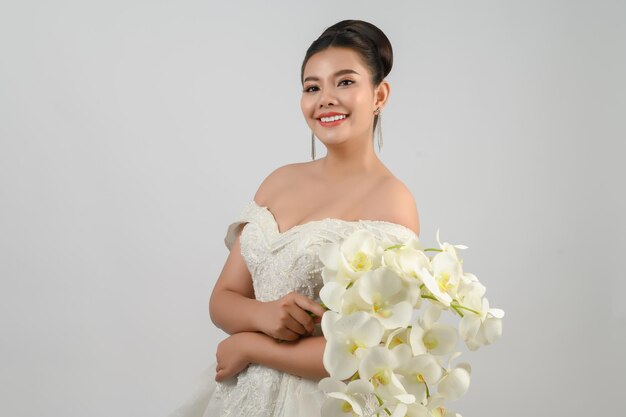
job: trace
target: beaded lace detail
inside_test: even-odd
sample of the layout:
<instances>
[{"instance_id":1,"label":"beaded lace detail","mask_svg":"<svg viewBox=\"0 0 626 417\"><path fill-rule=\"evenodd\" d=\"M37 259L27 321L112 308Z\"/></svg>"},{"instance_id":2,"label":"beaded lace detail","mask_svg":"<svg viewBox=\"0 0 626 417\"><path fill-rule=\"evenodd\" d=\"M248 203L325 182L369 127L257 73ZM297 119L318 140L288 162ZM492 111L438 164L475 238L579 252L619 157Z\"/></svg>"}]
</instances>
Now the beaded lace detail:
<instances>
[{"instance_id":1,"label":"beaded lace detail","mask_svg":"<svg viewBox=\"0 0 626 417\"><path fill-rule=\"evenodd\" d=\"M417 235L410 229L400 224L378 220L361 220L351 221L329 218L311 221L280 232L274 216L267 207L259 205L253 200L248 202L234 222L229 225L224 240L226 247L230 250L241 227L240 242L242 256L251 274L256 298L262 301L274 301L293 290L319 302L319 292L323 284L321 273L323 265L317 255L320 245L330 242L337 243L357 229L367 229L380 239L387 238L394 243L404 242ZM217 383L215 395L222 401L221 417L241 416L258 417L319 416L319 409L326 395L317 388L317 381L312 381L259 365L253 364L231 380ZM314 334L322 335L319 324ZM215 396L209 401L216 401Z\"/></svg>"}]
</instances>

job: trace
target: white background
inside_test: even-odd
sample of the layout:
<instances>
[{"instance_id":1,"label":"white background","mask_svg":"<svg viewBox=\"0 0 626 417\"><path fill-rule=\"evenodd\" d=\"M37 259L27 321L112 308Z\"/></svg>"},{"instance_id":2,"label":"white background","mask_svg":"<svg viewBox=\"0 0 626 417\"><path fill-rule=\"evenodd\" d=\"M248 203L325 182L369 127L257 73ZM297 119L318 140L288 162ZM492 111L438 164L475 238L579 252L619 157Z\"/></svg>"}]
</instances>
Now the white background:
<instances>
[{"instance_id":1,"label":"white background","mask_svg":"<svg viewBox=\"0 0 626 417\"><path fill-rule=\"evenodd\" d=\"M486 286L491 305L506 310L503 339L463 358L473 363L472 384L466 396L452 406L465 416L624 415L621 387L626 369L626 323L624 257L624 152L626 101L626 6L624 1L317 1L313 2L103 1L2 1L0 4L0 416L164 416L190 395L195 379L214 358L215 346L225 335L211 324L207 307L211 290L226 258L225 231L268 173L281 165L310 159L310 133L300 110L300 66L307 48L327 26L348 18L368 20L385 31L394 48L390 101L383 115L383 162L413 191L420 213L422 242L433 245L437 227L443 240L469 246L463 253L465 269L476 274Z\"/></svg>"}]
</instances>

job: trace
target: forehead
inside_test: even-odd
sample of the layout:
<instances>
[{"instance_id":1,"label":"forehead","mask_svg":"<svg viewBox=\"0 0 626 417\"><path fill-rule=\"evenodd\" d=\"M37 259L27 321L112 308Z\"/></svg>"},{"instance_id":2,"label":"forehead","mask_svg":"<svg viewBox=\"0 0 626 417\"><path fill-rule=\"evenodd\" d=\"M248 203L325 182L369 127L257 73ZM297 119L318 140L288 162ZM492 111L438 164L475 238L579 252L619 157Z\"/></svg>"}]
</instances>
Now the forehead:
<instances>
[{"instance_id":1,"label":"forehead","mask_svg":"<svg viewBox=\"0 0 626 417\"><path fill-rule=\"evenodd\" d=\"M359 74L364 75L368 72L360 57L357 52L349 48L339 47L331 47L314 54L308 60L304 70L304 79L308 76L314 76L325 77L334 74L337 70L346 69L351 69L356 70Z\"/></svg>"}]
</instances>

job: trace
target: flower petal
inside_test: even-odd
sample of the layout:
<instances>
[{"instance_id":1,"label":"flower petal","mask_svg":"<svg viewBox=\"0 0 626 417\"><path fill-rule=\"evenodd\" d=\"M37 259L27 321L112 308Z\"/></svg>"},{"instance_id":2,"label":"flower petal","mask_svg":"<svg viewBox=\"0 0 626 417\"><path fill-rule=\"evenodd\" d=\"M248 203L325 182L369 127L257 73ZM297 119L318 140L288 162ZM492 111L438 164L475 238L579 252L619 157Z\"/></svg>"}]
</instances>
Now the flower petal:
<instances>
[{"instance_id":1,"label":"flower petal","mask_svg":"<svg viewBox=\"0 0 626 417\"><path fill-rule=\"evenodd\" d=\"M346 384L338 379L330 377L325 377L318 382L318 388L326 393L335 392L346 392Z\"/></svg>"},{"instance_id":2,"label":"flower petal","mask_svg":"<svg viewBox=\"0 0 626 417\"><path fill-rule=\"evenodd\" d=\"M442 379L438 385L438 393L444 396L445 399L449 401L453 401L458 399L463 396L469 387L470 381L470 377L469 373L466 369L459 367L453 369Z\"/></svg>"},{"instance_id":3,"label":"flower petal","mask_svg":"<svg viewBox=\"0 0 626 417\"><path fill-rule=\"evenodd\" d=\"M327 341L323 356L323 365L331 377L341 380L349 378L356 372L359 366L359 361L356 357L350 350L346 343L337 343L334 339Z\"/></svg>"},{"instance_id":4,"label":"flower petal","mask_svg":"<svg viewBox=\"0 0 626 417\"><path fill-rule=\"evenodd\" d=\"M322 302L330 309L335 312L340 312L342 304L342 299L346 291L345 286L339 283L335 282L328 282L320 289L319 296Z\"/></svg>"}]
</instances>

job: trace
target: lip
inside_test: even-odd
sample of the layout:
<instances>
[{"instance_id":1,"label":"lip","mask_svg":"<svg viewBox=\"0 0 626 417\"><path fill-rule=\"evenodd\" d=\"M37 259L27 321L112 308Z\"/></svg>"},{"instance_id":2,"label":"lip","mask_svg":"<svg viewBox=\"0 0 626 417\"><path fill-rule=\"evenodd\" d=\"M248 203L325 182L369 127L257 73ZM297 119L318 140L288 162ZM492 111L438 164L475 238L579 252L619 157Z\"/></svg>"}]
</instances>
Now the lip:
<instances>
[{"instance_id":1,"label":"lip","mask_svg":"<svg viewBox=\"0 0 626 417\"><path fill-rule=\"evenodd\" d=\"M347 114L335 112L330 112L328 113L324 113L320 115L317 119L319 124L323 127L331 127L339 125L345 121L350 116ZM344 115L347 117L331 122L323 122L321 121L321 117L330 117L335 115Z\"/></svg>"},{"instance_id":2,"label":"lip","mask_svg":"<svg viewBox=\"0 0 626 417\"><path fill-rule=\"evenodd\" d=\"M330 117L336 115L347 115L347 114L336 112L326 112L328 113L323 113L319 115L318 115L317 119L321 118L322 117Z\"/></svg>"}]
</instances>

